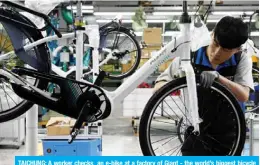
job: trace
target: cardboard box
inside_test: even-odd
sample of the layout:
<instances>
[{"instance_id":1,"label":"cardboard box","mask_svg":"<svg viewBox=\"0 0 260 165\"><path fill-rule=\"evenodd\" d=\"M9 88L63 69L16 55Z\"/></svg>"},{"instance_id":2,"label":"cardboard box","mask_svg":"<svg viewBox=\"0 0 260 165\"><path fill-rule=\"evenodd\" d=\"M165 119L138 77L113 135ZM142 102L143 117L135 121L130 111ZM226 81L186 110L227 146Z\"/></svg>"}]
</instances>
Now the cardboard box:
<instances>
[{"instance_id":1,"label":"cardboard box","mask_svg":"<svg viewBox=\"0 0 260 165\"><path fill-rule=\"evenodd\" d=\"M142 56L140 57L145 58L151 58L153 53L158 51L162 48L159 46L155 46L157 47L148 47L143 49L142 52Z\"/></svg>"},{"instance_id":2,"label":"cardboard box","mask_svg":"<svg viewBox=\"0 0 260 165\"><path fill-rule=\"evenodd\" d=\"M172 62L172 60L169 60L159 66L158 69L159 72L163 72L169 67Z\"/></svg>"},{"instance_id":3,"label":"cardboard box","mask_svg":"<svg viewBox=\"0 0 260 165\"><path fill-rule=\"evenodd\" d=\"M106 64L102 66L102 70L106 71L107 72L112 72L116 69L114 69L114 65L110 64Z\"/></svg>"},{"instance_id":4,"label":"cardboard box","mask_svg":"<svg viewBox=\"0 0 260 165\"><path fill-rule=\"evenodd\" d=\"M67 117L51 117L46 126L47 128L47 134L48 136L65 135L69 135L70 133L71 127L73 127L76 121L77 120Z\"/></svg>"},{"instance_id":5,"label":"cardboard box","mask_svg":"<svg viewBox=\"0 0 260 165\"><path fill-rule=\"evenodd\" d=\"M128 72L133 65L131 64L133 63L129 63L125 64L122 64L122 73L124 73Z\"/></svg>"},{"instance_id":6,"label":"cardboard box","mask_svg":"<svg viewBox=\"0 0 260 165\"><path fill-rule=\"evenodd\" d=\"M160 46L162 43L162 28L145 28L143 32L143 40L149 47L149 45L152 46Z\"/></svg>"},{"instance_id":7,"label":"cardboard box","mask_svg":"<svg viewBox=\"0 0 260 165\"><path fill-rule=\"evenodd\" d=\"M143 65L150 59L141 59L139 64L138 68L142 67L142 65Z\"/></svg>"},{"instance_id":8,"label":"cardboard box","mask_svg":"<svg viewBox=\"0 0 260 165\"><path fill-rule=\"evenodd\" d=\"M150 58L150 53L149 49L145 48L142 50L141 58Z\"/></svg>"}]
</instances>

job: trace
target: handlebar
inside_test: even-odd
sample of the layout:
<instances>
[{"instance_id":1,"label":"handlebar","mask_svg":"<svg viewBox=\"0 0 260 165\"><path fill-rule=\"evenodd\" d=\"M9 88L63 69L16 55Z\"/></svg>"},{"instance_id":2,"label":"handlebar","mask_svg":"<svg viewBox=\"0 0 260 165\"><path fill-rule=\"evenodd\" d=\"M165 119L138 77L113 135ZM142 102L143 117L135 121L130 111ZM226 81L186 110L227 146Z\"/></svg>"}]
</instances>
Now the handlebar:
<instances>
[{"instance_id":1,"label":"handlebar","mask_svg":"<svg viewBox=\"0 0 260 165\"><path fill-rule=\"evenodd\" d=\"M25 7L9 1L1 1L1 3L8 5L13 7L27 12L37 16L43 18L44 20L47 24L49 26L53 29L56 35L60 38L62 37L62 34L53 26L49 20L49 17L46 15L42 13L38 12L35 11Z\"/></svg>"}]
</instances>

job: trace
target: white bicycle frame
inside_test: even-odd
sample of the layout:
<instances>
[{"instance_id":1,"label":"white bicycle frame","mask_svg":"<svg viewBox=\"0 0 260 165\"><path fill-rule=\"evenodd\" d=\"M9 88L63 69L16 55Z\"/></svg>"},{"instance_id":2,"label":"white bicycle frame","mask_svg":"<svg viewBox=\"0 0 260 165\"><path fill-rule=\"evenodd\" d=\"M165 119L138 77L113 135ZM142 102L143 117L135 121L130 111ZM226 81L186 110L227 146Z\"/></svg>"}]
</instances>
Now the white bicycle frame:
<instances>
[{"instance_id":1,"label":"white bicycle frame","mask_svg":"<svg viewBox=\"0 0 260 165\"><path fill-rule=\"evenodd\" d=\"M191 39L190 24L183 24L180 35L170 42L164 47L160 50L139 69L114 91L107 91L103 89L110 101L113 110L114 105L121 102L128 95L141 83L150 75L155 71L158 66L165 62L170 58L179 57L181 62L179 71L181 76L186 76L188 89L185 93L188 97L188 108L191 118L191 122L193 126L195 131L199 133L199 123L200 123L198 111L197 94L196 86L195 75L193 68L190 61L190 45ZM98 57L99 37L99 31L97 25L87 25L84 31L80 30L76 31L76 51L77 55L76 62L76 79L83 81L81 78L83 70L83 35L85 34L89 36L90 44L85 46L93 47L93 57ZM53 36L47 37L32 43L25 46L24 49L27 50L31 49L36 46L49 41L62 39L73 38L75 34L73 33L69 33L67 34L63 34L62 38L58 38L57 36ZM26 85L22 81L18 79L8 72L4 70L0 69L0 74L4 75L19 84ZM93 70L94 80L95 80L99 71L99 63L98 58L93 58ZM52 65L55 72L60 76L64 77L63 71L59 72L61 69L56 66ZM12 52L0 56L0 60L7 59ZM175 48L176 48L176 52L170 52ZM85 81L85 83L92 84L92 83Z\"/></svg>"}]
</instances>

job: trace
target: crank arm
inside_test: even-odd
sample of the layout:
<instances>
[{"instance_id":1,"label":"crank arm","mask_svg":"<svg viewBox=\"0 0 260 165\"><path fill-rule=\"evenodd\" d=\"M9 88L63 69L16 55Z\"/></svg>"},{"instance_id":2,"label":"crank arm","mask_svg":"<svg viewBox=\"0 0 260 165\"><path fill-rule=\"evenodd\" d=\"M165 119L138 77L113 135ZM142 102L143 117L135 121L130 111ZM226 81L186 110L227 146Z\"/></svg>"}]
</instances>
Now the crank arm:
<instances>
[{"instance_id":1,"label":"crank arm","mask_svg":"<svg viewBox=\"0 0 260 165\"><path fill-rule=\"evenodd\" d=\"M90 108L92 108L91 105L92 104L87 101L83 106L77 119L75 124L72 129L70 134L71 136L71 137L68 142L70 144L72 143L78 134L82 125L85 120L85 118L89 113Z\"/></svg>"}]
</instances>

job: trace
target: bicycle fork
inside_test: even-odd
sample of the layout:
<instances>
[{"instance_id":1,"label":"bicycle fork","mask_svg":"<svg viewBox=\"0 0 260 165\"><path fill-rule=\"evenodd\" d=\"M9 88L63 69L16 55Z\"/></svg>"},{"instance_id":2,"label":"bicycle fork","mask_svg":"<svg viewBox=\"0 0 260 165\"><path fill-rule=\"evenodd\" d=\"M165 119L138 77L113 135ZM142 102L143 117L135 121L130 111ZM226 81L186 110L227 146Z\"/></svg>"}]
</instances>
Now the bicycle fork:
<instances>
[{"instance_id":1,"label":"bicycle fork","mask_svg":"<svg viewBox=\"0 0 260 165\"><path fill-rule=\"evenodd\" d=\"M186 77L188 91L185 93L183 93L188 95L188 112L190 116L188 117L191 119L191 123L194 128L193 132L198 135L200 134L200 132L199 125L201 121L199 117L198 105L197 92L196 80L194 71L192 65L189 63L185 63L182 68L185 73Z\"/></svg>"}]
</instances>

